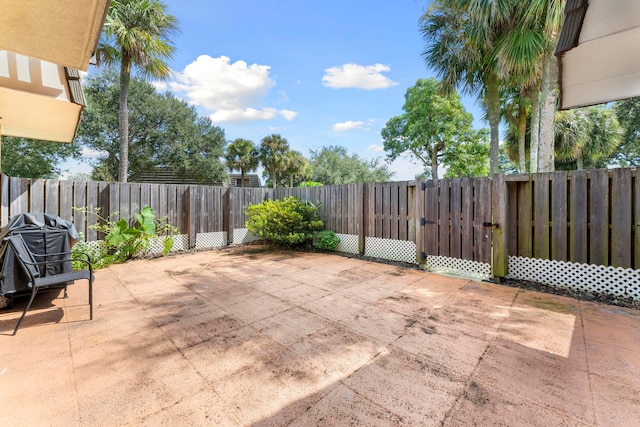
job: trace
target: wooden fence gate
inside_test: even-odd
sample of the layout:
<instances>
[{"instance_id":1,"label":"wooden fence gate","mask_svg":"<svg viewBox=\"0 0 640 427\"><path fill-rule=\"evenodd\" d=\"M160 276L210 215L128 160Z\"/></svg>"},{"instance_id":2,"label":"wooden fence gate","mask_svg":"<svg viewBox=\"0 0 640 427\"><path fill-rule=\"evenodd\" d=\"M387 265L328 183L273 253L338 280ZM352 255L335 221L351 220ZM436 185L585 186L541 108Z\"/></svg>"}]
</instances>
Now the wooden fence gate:
<instances>
[{"instance_id":1,"label":"wooden fence gate","mask_svg":"<svg viewBox=\"0 0 640 427\"><path fill-rule=\"evenodd\" d=\"M489 272L491 271L493 225L492 212L492 181L488 178L460 178L422 181L418 182L416 192L417 219L419 224L416 240L417 250L421 263L444 266L448 264L464 262L468 267L474 264Z\"/></svg>"}]
</instances>

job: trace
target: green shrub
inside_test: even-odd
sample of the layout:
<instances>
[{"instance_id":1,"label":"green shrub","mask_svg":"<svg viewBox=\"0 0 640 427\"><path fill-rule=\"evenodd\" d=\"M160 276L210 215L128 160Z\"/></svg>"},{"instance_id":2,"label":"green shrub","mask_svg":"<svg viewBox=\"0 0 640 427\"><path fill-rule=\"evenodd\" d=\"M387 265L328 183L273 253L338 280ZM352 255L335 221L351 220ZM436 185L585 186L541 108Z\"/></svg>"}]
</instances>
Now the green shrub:
<instances>
[{"instance_id":1,"label":"green shrub","mask_svg":"<svg viewBox=\"0 0 640 427\"><path fill-rule=\"evenodd\" d=\"M314 181L303 181L305 182L302 182L297 186L302 187L310 187L323 186L324 184L320 182Z\"/></svg>"},{"instance_id":2,"label":"green shrub","mask_svg":"<svg viewBox=\"0 0 640 427\"><path fill-rule=\"evenodd\" d=\"M331 251L335 251L340 240L337 236L335 232L328 230L324 230L316 233L314 241L314 246L319 249L324 250Z\"/></svg>"},{"instance_id":3,"label":"green shrub","mask_svg":"<svg viewBox=\"0 0 640 427\"><path fill-rule=\"evenodd\" d=\"M282 200L268 200L258 204L249 206L246 211L247 217L246 226L251 233L269 242L281 246L294 247L312 243L313 237L313 232L323 229L324 225L318 214L317 208L312 204L292 196Z\"/></svg>"}]
</instances>

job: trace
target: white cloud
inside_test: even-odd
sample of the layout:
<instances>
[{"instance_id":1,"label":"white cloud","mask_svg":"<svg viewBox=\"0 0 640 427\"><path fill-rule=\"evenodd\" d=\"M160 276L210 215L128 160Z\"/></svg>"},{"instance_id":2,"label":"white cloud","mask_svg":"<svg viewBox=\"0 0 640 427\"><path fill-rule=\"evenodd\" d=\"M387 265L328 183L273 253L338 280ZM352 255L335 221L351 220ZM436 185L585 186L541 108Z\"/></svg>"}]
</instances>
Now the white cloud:
<instances>
[{"instance_id":1,"label":"white cloud","mask_svg":"<svg viewBox=\"0 0 640 427\"><path fill-rule=\"evenodd\" d=\"M93 159L98 158L107 154L107 152L105 151L101 151L85 147L83 147L82 150L82 157L85 159Z\"/></svg>"},{"instance_id":2,"label":"white cloud","mask_svg":"<svg viewBox=\"0 0 640 427\"><path fill-rule=\"evenodd\" d=\"M88 76L88 72L79 70L78 69L81 84L83 87L87 84L86 83Z\"/></svg>"},{"instance_id":3,"label":"white cloud","mask_svg":"<svg viewBox=\"0 0 640 427\"><path fill-rule=\"evenodd\" d=\"M420 174L424 172L424 168L411 159L404 156L400 156L388 165L390 170L395 173L392 179L402 181L407 180L411 180L415 179L415 176Z\"/></svg>"},{"instance_id":4,"label":"white cloud","mask_svg":"<svg viewBox=\"0 0 640 427\"><path fill-rule=\"evenodd\" d=\"M206 55L201 55L181 72L175 74L175 79L168 84L175 93L182 94L187 102L196 105L213 112L210 116L215 123L232 121L239 122L257 120L269 120L279 116L283 117L287 120L292 120L297 113L289 110L280 110L270 107L259 108L259 104L275 84L269 75L270 66L265 65L249 64L241 60L231 63L230 57L222 56L216 58Z\"/></svg>"},{"instance_id":5,"label":"white cloud","mask_svg":"<svg viewBox=\"0 0 640 427\"><path fill-rule=\"evenodd\" d=\"M279 114L286 120L288 121L292 121L298 114L297 112L289 110L279 110L278 113Z\"/></svg>"},{"instance_id":6,"label":"white cloud","mask_svg":"<svg viewBox=\"0 0 640 427\"><path fill-rule=\"evenodd\" d=\"M166 81L156 80L154 81L149 82L155 87L156 91L163 93L167 91L168 89L168 84Z\"/></svg>"},{"instance_id":7,"label":"white cloud","mask_svg":"<svg viewBox=\"0 0 640 427\"><path fill-rule=\"evenodd\" d=\"M345 65L332 67L325 70L325 74L322 79L324 85L333 88L357 88L370 90L387 88L399 84L381 73L390 71L390 67L383 64L377 64L365 66L356 64L343 64Z\"/></svg>"},{"instance_id":8,"label":"white cloud","mask_svg":"<svg viewBox=\"0 0 640 427\"><path fill-rule=\"evenodd\" d=\"M367 151L379 152L383 152L384 151L384 147L379 145L373 144L367 147Z\"/></svg>"},{"instance_id":9,"label":"white cloud","mask_svg":"<svg viewBox=\"0 0 640 427\"><path fill-rule=\"evenodd\" d=\"M290 101L290 99L287 94L286 91L282 90L283 91L278 91L277 93L279 96L278 102L286 102Z\"/></svg>"},{"instance_id":10,"label":"white cloud","mask_svg":"<svg viewBox=\"0 0 640 427\"><path fill-rule=\"evenodd\" d=\"M361 121L353 121L349 120L349 121L334 124L332 127L333 130L337 132L344 132L356 129L362 127L365 123Z\"/></svg>"},{"instance_id":11,"label":"white cloud","mask_svg":"<svg viewBox=\"0 0 640 427\"><path fill-rule=\"evenodd\" d=\"M268 107L260 109L251 108L228 110L219 110L209 116L214 123L225 122L245 122L259 120L271 120L278 116L282 116L285 120L290 121L294 119L298 113L290 110L278 110L274 108Z\"/></svg>"}]
</instances>

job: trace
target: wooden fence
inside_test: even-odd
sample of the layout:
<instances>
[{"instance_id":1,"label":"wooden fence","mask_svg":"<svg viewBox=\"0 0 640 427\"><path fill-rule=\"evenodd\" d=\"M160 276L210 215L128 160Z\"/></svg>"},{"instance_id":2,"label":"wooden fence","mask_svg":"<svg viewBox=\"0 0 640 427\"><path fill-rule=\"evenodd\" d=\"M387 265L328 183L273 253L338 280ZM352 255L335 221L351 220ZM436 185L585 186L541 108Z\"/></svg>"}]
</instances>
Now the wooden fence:
<instances>
[{"instance_id":1,"label":"wooden fence","mask_svg":"<svg viewBox=\"0 0 640 427\"><path fill-rule=\"evenodd\" d=\"M636 169L601 170L543 173L527 176L513 177L507 184L508 221L507 236L508 253L511 255L627 268L640 269L640 235L638 228L640 224L640 171Z\"/></svg>"},{"instance_id":2,"label":"wooden fence","mask_svg":"<svg viewBox=\"0 0 640 427\"><path fill-rule=\"evenodd\" d=\"M184 185L65 181L0 177L0 226L6 225L12 215L27 212L48 212L69 220L91 241L100 238L91 226L99 221L99 217L72 208L81 206L104 215L119 211L118 217L130 219L144 206L151 206L159 217L164 216L194 243L196 233L228 232L230 242L233 230L244 227L246 206L268 199L279 199L292 195L316 204L327 228L338 233L358 236L360 252L367 237L410 241L416 243L418 263L428 256L449 257L492 264L495 277L507 275L508 256L528 257L640 269L640 173L636 168L546 173L517 176L498 175L493 178L471 178L275 189L231 188Z\"/></svg>"}]
</instances>

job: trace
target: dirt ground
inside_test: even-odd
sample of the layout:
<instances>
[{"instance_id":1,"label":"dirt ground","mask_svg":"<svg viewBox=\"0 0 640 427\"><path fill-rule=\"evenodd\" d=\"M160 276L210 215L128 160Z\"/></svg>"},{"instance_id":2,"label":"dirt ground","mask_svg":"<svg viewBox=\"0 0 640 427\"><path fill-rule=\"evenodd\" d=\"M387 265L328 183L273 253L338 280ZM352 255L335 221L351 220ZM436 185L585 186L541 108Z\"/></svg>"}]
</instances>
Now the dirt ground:
<instances>
[{"instance_id":1,"label":"dirt ground","mask_svg":"<svg viewBox=\"0 0 640 427\"><path fill-rule=\"evenodd\" d=\"M88 321L87 288L83 281L70 287L68 300L57 291L40 294L17 336L10 335L25 301L17 298L15 308L0 312L0 425L22 426L47 425L110 426L114 425L329 426L635 426L640 418L640 314L637 310L519 288L438 275L407 267L321 253L280 251L254 245L129 262L96 272L94 320Z\"/></svg>"}]
</instances>

